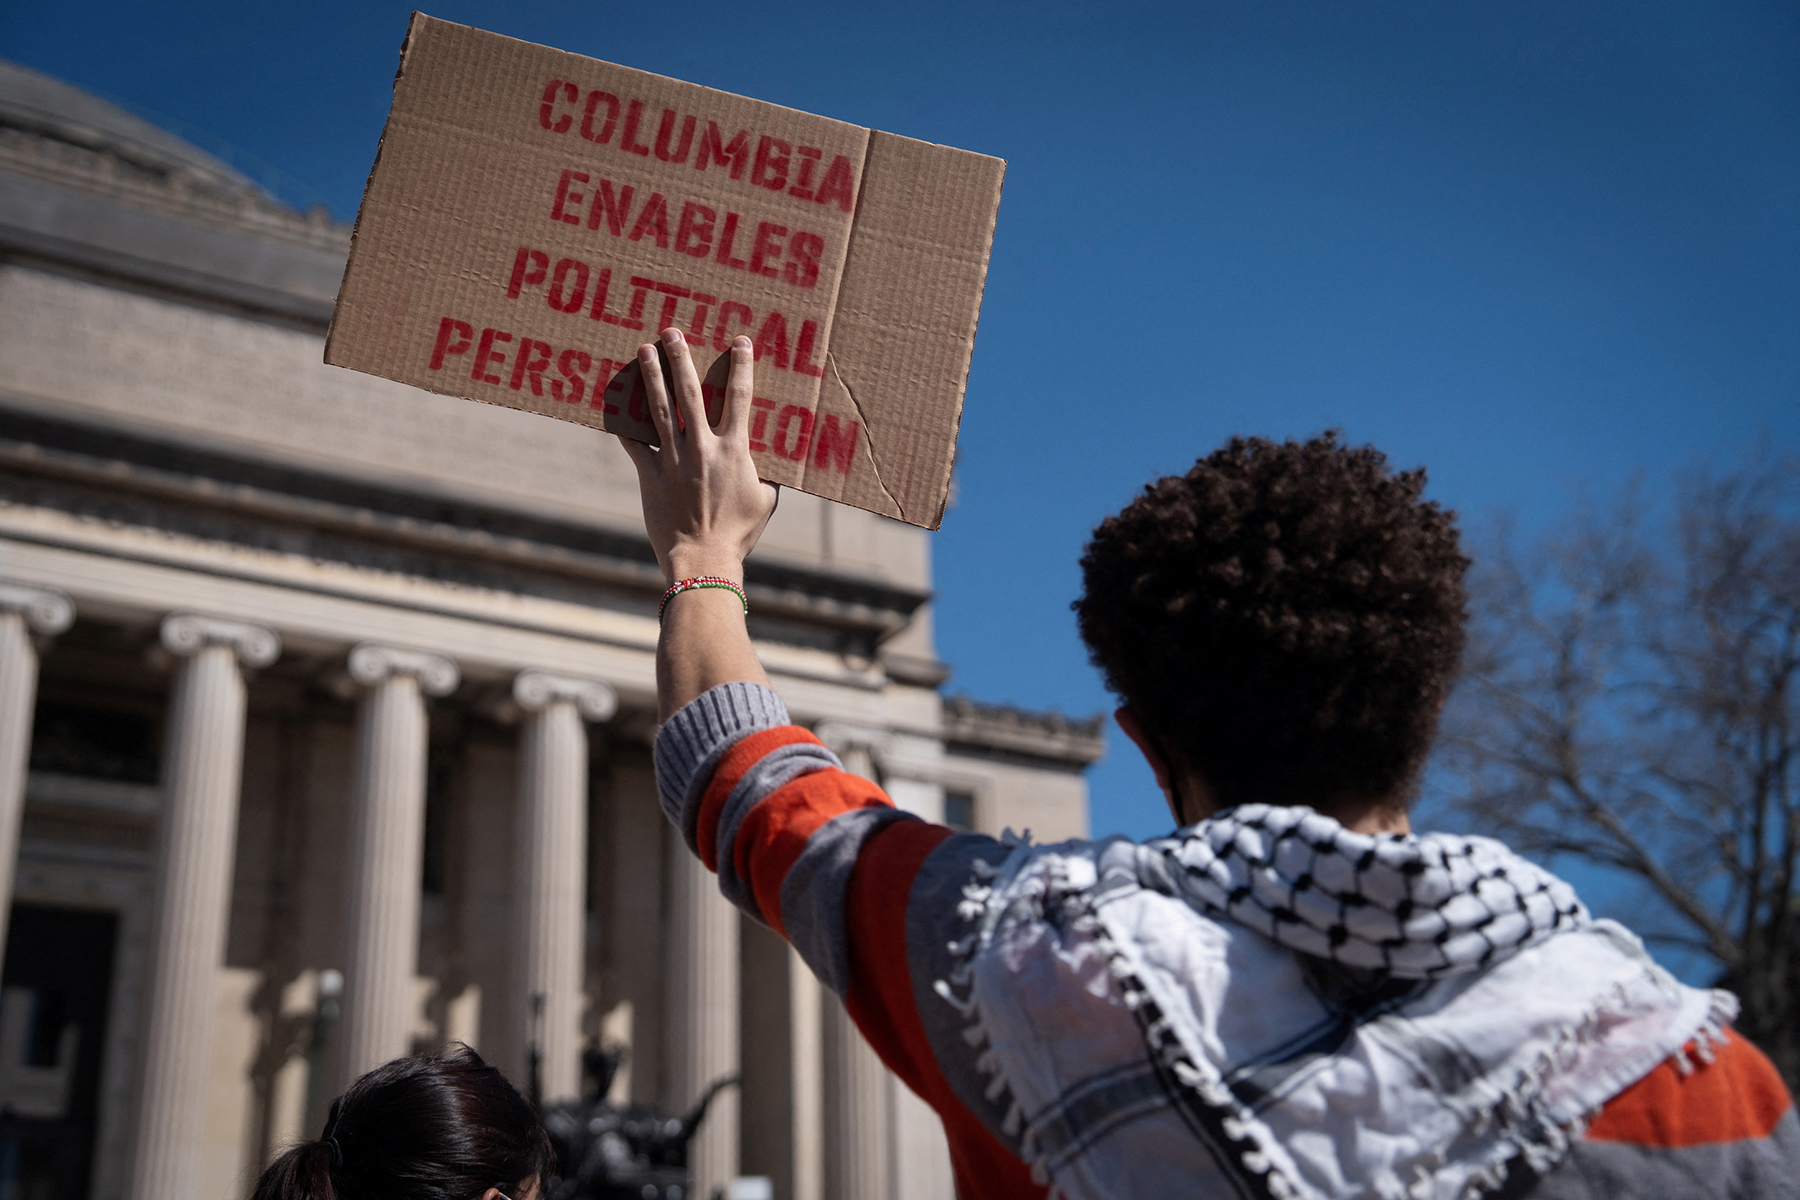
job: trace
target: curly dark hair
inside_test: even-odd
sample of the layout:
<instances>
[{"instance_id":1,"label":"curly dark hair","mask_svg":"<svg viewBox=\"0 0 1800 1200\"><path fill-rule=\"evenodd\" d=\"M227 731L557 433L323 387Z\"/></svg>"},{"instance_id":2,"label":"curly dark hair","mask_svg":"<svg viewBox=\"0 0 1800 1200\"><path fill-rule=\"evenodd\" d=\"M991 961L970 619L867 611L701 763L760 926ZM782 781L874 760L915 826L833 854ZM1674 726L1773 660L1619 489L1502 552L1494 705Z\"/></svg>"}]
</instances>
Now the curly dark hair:
<instances>
[{"instance_id":1,"label":"curly dark hair","mask_svg":"<svg viewBox=\"0 0 1800 1200\"><path fill-rule=\"evenodd\" d=\"M1305 442L1236 438L1182 475L1158 479L1124 510L1100 523L1083 556L1084 595L1072 604L1092 660L1150 737L1201 775L1222 807L1251 802L1306 804L1326 812L1347 804L1405 805L1431 745L1439 709L1456 673L1464 643L1466 558L1459 549L1454 513L1422 499L1425 471L1390 472L1384 455L1373 447L1345 448L1332 431Z\"/></svg>"}]
</instances>

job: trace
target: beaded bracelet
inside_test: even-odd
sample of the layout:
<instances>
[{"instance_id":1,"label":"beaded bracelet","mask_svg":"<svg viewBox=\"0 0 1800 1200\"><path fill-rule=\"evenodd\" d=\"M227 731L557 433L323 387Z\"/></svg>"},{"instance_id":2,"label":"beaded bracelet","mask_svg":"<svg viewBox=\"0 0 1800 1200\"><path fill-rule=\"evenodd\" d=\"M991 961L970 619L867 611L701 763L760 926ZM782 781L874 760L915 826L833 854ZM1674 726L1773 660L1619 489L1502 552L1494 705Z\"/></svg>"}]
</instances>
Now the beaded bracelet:
<instances>
[{"instance_id":1,"label":"beaded bracelet","mask_svg":"<svg viewBox=\"0 0 1800 1200\"><path fill-rule=\"evenodd\" d=\"M659 606L658 618L660 623L667 605L673 597L685 591L703 588L717 588L732 591L739 599L746 615L749 611L748 599L742 588L732 580L721 577L701 576L678 581L666 590Z\"/></svg>"}]
</instances>

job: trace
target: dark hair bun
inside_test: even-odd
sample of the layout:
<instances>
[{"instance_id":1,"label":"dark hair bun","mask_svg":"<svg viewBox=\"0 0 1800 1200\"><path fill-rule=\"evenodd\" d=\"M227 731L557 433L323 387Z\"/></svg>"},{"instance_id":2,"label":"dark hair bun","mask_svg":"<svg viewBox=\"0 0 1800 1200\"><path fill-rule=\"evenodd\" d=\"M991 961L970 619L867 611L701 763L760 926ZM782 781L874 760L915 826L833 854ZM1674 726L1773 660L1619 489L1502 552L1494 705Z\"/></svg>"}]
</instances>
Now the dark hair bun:
<instances>
[{"instance_id":1,"label":"dark hair bun","mask_svg":"<svg viewBox=\"0 0 1800 1200\"><path fill-rule=\"evenodd\" d=\"M493 1186L510 1194L548 1173L553 1158L550 1144L536 1113L503 1076L466 1046L454 1045L437 1054L394 1060L361 1077L334 1101L323 1137L288 1150L264 1172L252 1200L471 1200Z\"/></svg>"}]
</instances>

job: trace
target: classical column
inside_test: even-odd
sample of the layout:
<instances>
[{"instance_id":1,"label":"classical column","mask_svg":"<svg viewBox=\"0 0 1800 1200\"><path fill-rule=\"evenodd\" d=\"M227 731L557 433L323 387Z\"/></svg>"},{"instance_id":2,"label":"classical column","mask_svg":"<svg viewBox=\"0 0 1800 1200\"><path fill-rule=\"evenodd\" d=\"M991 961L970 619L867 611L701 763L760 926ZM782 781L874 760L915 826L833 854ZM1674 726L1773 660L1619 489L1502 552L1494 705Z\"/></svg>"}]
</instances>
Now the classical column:
<instances>
[{"instance_id":1,"label":"classical column","mask_svg":"<svg viewBox=\"0 0 1800 1200\"><path fill-rule=\"evenodd\" d=\"M67 596L53 590L0 584L0 948L5 945L30 749L39 659L33 637L50 637L65 631L73 620L73 607Z\"/></svg>"},{"instance_id":2,"label":"classical column","mask_svg":"<svg viewBox=\"0 0 1800 1200\"><path fill-rule=\"evenodd\" d=\"M604 721L617 710L617 694L603 682L526 670L515 679L512 696L525 714L519 744L519 819L514 878L514 955L515 1019L527 1038L526 1080L534 1075L544 1104L580 1098L580 1037L584 977L588 751L584 721Z\"/></svg>"},{"instance_id":3,"label":"classical column","mask_svg":"<svg viewBox=\"0 0 1800 1200\"><path fill-rule=\"evenodd\" d=\"M428 737L425 697L446 695L458 685L458 668L443 656L365 643L352 649L347 662L351 678L366 689L360 701L357 762L349 878L349 934L342 1016L338 1028L338 1082L340 1087L371 1068L410 1052L413 1015L413 983L417 960Z\"/></svg>"},{"instance_id":4,"label":"classical column","mask_svg":"<svg viewBox=\"0 0 1800 1200\"><path fill-rule=\"evenodd\" d=\"M669 841L673 850L668 883L670 901L668 991L670 1014L665 1026L667 1077L665 1104L679 1113L694 1104L713 1081L739 1070L739 913L720 893L715 878L672 832ZM738 1174L739 1096L736 1087L723 1090L714 1100L690 1150L694 1196L706 1199Z\"/></svg>"},{"instance_id":5,"label":"classical column","mask_svg":"<svg viewBox=\"0 0 1800 1200\"><path fill-rule=\"evenodd\" d=\"M823 1057L825 1069L824 1171L826 1196L834 1200L890 1200L894 1192L892 1079L835 995L827 993L823 1008Z\"/></svg>"},{"instance_id":6,"label":"classical column","mask_svg":"<svg viewBox=\"0 0 1800 1200\"><path fill-rule=\"evenodd\" d=\"M822 1005L824 1085L825 1194L832 1200L890 1200L894 1194L892 1077L857 1029L837 996L828 994ZM828 728L822 734L838 753L847 772L874 780L877 774L872 754L866 745Z\"/></svg>"},{"instance_id":7,"label":"classical column","mask_svg":"<svg viewBox=\"0 0 1800 1200\"><path fill-rule=\"evenodd\" d=\"M210 1057L210 1035L227 932L241 773L246 701L242 668L267 666L280 654L277 635L263 627L176 613L161 624L161 645L179 658L169 712L157 846L152 925L129 1194L135 1200L188 1200L195 1195Z\"/></svg>"},{"instance_id":8,"label":"classical column","mask_svg":"<svg viewBox=\"0 0 1800 1200\"><path fill-rule=\"evenodd\" d=\"M823 987L799 955L791 946L788 951L791 1056L792 1200L825 1200L824 1141Z\"/></svg>"},{"instance_id":9,"label":"classical column","mask_svg":"<svg viewBox=\"0 0 1800 1200\"><path fill-rule=\"evenodd\" d=\"M894 1077L889 1092L893 1109L893 1130L894 1194L904 1200L955 1200L956 1193L947 1140L941 1119L929 1105Z\"/></svg>"}]
</instances>

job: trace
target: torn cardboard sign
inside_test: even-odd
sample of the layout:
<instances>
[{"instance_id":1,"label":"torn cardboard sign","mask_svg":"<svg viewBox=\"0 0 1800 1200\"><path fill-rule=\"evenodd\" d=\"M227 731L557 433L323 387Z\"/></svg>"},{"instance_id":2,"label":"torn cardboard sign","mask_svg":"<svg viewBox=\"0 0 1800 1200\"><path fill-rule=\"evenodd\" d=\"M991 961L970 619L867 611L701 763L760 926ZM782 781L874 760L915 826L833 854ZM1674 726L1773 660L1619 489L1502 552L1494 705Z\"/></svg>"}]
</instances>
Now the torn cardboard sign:
<instances>
[{"instance_id":1,"label":"torn cardboard sign","mask_svg":"<svg viewBox=\"0 0 1800 1200\"><path fill-rule=\"evenodd\" d=\"M654 441L634 364L636 347L671 325L682 329L707 368L742 333L754 338L758 355L751 447L764 478L933 529L942 517L1004 167L1000 160L847 124L415 14L404 46L391 112L363 201L326 348L325 361L451 395L489 402Z\"/></svg>"}]
</instances>

